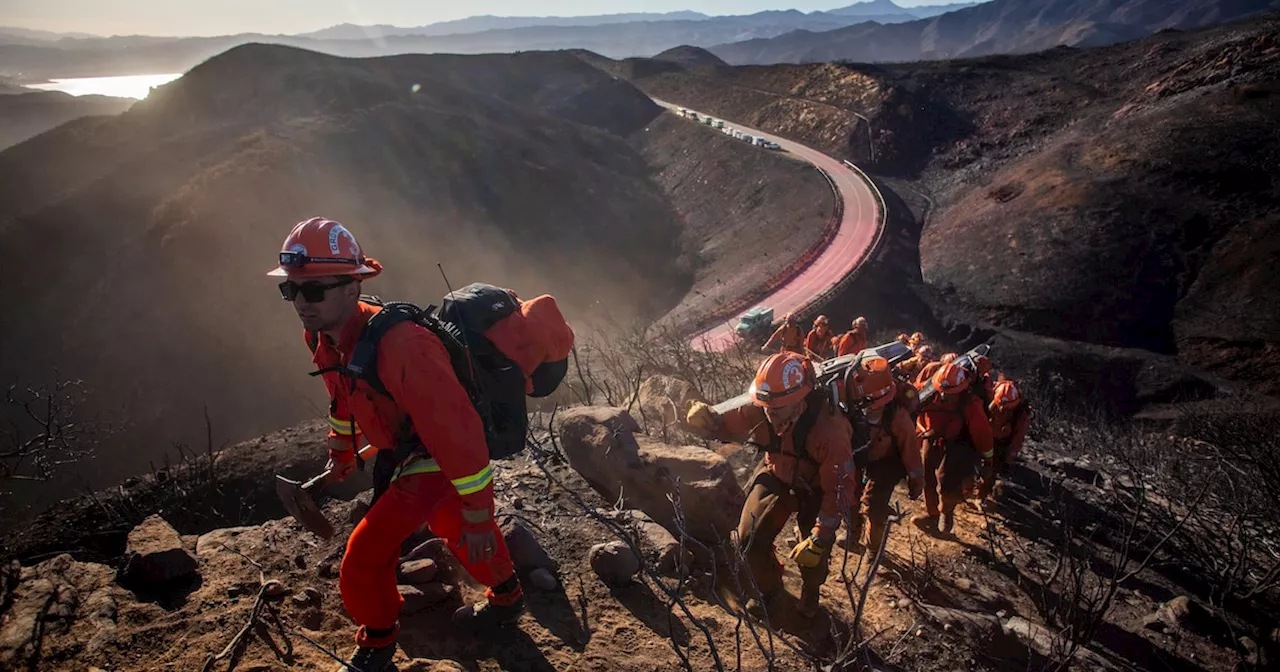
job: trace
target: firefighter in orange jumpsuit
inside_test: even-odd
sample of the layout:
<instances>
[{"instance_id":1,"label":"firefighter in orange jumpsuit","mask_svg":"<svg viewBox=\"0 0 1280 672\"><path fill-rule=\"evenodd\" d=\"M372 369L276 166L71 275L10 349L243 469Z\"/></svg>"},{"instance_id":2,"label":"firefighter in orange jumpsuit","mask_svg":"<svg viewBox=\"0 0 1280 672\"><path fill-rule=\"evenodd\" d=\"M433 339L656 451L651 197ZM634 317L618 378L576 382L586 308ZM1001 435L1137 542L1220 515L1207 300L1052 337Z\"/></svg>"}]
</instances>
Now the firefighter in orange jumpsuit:
<instances>
[{"instance_id":1,"label":"firefighter in orange jumpsuit","mask_svg":"<svg viewBox=\"0 0 1280 672\"><path fill-rule=\"evenodd\" d=\"M925 366L934 360L934 352L932 346L926 345L920 348L914 356L898 364L898 370L908 381L913 383Z\"/></svg>"},{"instance_id":2,"label":"firefighter in orange jumpsuit","mask_svg":"<svg viewBox=\"0 0 1280 672\"><path fill-rule=\"evenodd\" d=\"M846 377L844 391L849 409L858 416L851 419L855 427L854 450L858 449L862 436L862 426L867 430L865 456L855 456L855 462L866 476L866 483L861 492L861 515L854 518L849 535L850 540L857 538L864 516L869 525L865 547L873 555L878 552L882 544L890 510L889 503L896 484L907 478L910 500L918 499L924 488L921 442L916 433L914 419L908 410L895 402L897 388L886 359L879 357L868 357Z\"/></svg>"},{"instance_id":3,"label":"firefighter in orange jumpsuit","mask_svg":"<svg viewBox=\"0 0 1280 672\"><path fill-rule=\"evenodd\" d=\"M995 385L990 403L987 408L993 437L994 454L993 458L995 476L1005 474L1020 452L1028 431L1033 412L1031 406L1025 402L1019 389L1014 381L1005 379ZM995 487L995 478L984 479L979 495L981 499L987 498Z\"/></svg>"},{"instance_id":4,"label":"firefighter in orange jumpsuit","mask_svg":"<svg viewBox=\"0 0 1280 672\"><path fill-rule=\"evenodd\" d=\"M391 484L381 493L350 536L340 569L340 590L345 609L358 626L351 665L366 672L379 672L389 666L396 649L402 598L397 589L396 571L402 542L425 524L444 540L470 574L487 588L487 602L459 609L454 618L468 626L483 627L515 622L523 610L522 592L501 533L494 520L493 479L482 421L456 376L443 343L426 328L408 321L392 326L378 344L377 371L390 396L379 393L364 380L349 379L334 369L321 375L331 398L327 445L333 481L345 479L357 466L356 448L366 441L389 458L401 440L418 443L412 455L396 466ZM348 361L363 326L381 308L360 302L361 282L381 273L379 262L364 256L353 234L336 221L315 217L296 225L284 241L277 268L267 275L283 278L279 286L283 298L291 302L301 321L308 346L315 344L313 362L321 371Z\"/></svg>"},{"instance_id":5,"label":"firefighter in orange jumpsuit","mask_svg":"<svg viewBox=\"0 0 1280 672\"><path fill-rule=\"evenodd\" d=\"M841 336L839 342L836 356L842 356L859 352L867 347L868 336L867 335L867 321L865 317L859 316L853 321L851 330Z\"/></svg>"},{"instance_id":6,"label":"firefighter in orange jumpsuit","mask_svg":"<svg viewBox=\"0 0 1280 672\"><path fill-rule=\"evenodd\" d=\"M924 335L919 331L913 333L907 341L907 345L914 351L918 352L921 347L924 347Z\"/></svg>"},{"instance_id":7,"label":"firefighter in orange jumpsuit","mask_svg":"<svg viewBox=\"0 0 1280 672\"><path fill-rule=\"evenodd\" d=\"M834 337L829 328L829 319L824 315L819 315L814 321L814 326L808 334L805 340L806 355L815 361L822 361L831 357L834 351Z\"/></svg>"},{"instance_id":8,"label":"firefighter in orange jumpsuit","mask_svg":"<svg viewBox=\"0 0 1280 672\"><path fill-rule=\"evenodd\" d=\"M764 458L752 477L737 531L738 541L764 600L751 599L746 607L752 612L771 611L783 593L782 569L774 554L774 543L793 513L809 535L794 546L790 555L799 567L803 583L799 612L810 618L818 612L820 588L827 576L831 550L841 522L841 511L850 511L856 495L851 450L852 431L848 421L821 390L815 390L813 366L807 359L792 353L778 353L762 362L748 391L753 403L719 415L706 404L693 404L686 421L724 441L744 441L764 449Z\"/></svg>"},{"instance_id":9,"label":"firefighter in orange jumpsuit","mask_svg":"<svg viewBox=\"0 0 1280 672\"><path fill-rule=\"evenodd\" d=\"M965 484L972 478L978 458L982 460L984 482L990 480L993 468L993 444L991 427L980 399L970 388L972 375L954 362L941 366L931 381L937 394L921 409L917 422L917 433L923 440L926 512L913 518L913 523L925 531L937 531L940 516L944 535L951 533L954 523L954 509L963 500Z\"/></svg>"},{"instance_id":10,"label":"firefighter in orange jumpsuit","mask_svg":"<svg viewBox=\"0 0 1280 672\"><path fill-rule=\"evenodd\" d=\"M996 382L996 378L993 374L993 367L991 359L984 355L977 355L973 360L977 376L977 380L974 385L974 390L982 399L984 406L989 404L993 397Z\"/></svg>"},{"instance_id":11,"label":"firefighter in orange jumpsuit","mask_svg":"<svg viewBox=\"0 0 1280 672\"><path fill-rule=\"evenodd\" d=\"M780 346L780 351L804 354L804 333L798 325L794 315L788 314L783 316L783 324L778 328L761 348L761 352L766 353L774 350L775 346Z\"/></svg>"},{"instance_id":12,"label":"firefighter in orange jumpsuit","mask_svg":"<svg viewBox=\"0 0 1280 672\"><path fill-rule=\"evenodd\" d=\"M917 389L922 390L936 372L944 365L952 362L956 360L958 356L956 353L945 353L939 360L926 363L917 375L914 384Z\"/></svg>"}]
</instances>

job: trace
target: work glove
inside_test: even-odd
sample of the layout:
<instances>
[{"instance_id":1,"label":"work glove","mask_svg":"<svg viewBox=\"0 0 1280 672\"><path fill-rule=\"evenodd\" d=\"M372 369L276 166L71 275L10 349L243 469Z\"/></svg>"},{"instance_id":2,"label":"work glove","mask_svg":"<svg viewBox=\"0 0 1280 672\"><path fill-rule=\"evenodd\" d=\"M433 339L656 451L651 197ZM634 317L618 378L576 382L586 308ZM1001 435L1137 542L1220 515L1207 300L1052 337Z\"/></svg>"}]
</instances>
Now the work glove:
<instances>
[{"instance_id":1,"label":"work glove","mask_svg":"<svg viewBox=\"0 0 1280 672\"><path fill-rule=\"evenodd\" d=\"M459 546L460 550L466 549L469 564L485 563L492 559L496 548L496 541L494 532L496 528L492 521L492 512L488 510L475 510L463 509L462 513L463 521L461 539Z\"/></svg>"},{"instance_id":2,"label":"work glove","mask_svg":"<svg viewBox=\"0 0 1280 672\"><path fill-rule=\"evenodd\" d=\"M715 427L717 419L717 414L708 404L698 401L692 403L686 415L686 424L692 427L706 431L712 431Z\"/></svg>"},{"instance_id":3,"label":"work glove","mask_svg":"<svg viewBox=\"0 0 1280 672\"><path fill-rule=\"evenodd\" d=\"M798 566L805 568L810 568L817 567L827 549L816 536L812 535L803 540L792 549L790 556Z\"/></svg>"},{"instance_id":4,"label":"work glove","mask_svg":"<svg viewBox=\"0 0 1280 672\"><path fill-rule=\"evenodd\" d=\"M918 500L922 496L924 489L924 482L922 476L908 477L908 495L910 500L914 501Z\"/></svg>"}]
</instances>

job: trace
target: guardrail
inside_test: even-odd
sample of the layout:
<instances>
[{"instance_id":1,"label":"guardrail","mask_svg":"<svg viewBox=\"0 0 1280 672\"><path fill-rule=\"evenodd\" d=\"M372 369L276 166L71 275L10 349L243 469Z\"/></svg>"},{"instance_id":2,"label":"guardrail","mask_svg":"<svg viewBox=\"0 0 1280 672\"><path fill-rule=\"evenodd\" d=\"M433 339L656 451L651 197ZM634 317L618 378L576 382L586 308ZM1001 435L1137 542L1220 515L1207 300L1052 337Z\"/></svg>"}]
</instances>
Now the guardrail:
<instances>
[{"instance_id":1,"label":"guardrail","mask_svg":"<svg viewBox=\"0 0 1280 672\"><path fill-rule=\"evenodd\" d=\"M816 165L810 164L821 174L828 183L834 198L833 214L829 219L818 241L787 266L751 292L720 307L691 323L686 329L699 333L739 315L802 273L834 240L840 228L844 212L844 200L833 178L824 170Z\"/></svg>"}]
</instances>

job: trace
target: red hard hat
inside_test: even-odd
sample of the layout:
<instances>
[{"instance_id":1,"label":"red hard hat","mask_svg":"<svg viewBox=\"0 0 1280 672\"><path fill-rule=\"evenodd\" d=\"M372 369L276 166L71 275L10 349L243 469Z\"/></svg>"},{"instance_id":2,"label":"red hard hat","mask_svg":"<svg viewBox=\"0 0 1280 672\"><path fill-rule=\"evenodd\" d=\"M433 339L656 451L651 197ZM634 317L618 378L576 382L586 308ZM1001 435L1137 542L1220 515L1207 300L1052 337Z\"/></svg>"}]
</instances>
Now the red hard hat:
<instances>
[{"instance_id":1,"label":"red hard hat","mask_svg":"<svg viewBox=\"0 0 1280 672\"><path fill-rule=\"evenodd\" d=\"M269 276L296 279L349 275L367 279L378 275L383 269L375 259L365 257L354 235L338 222L320 217L314 217L295 225L286 238L279 254L279 266L268 273Z\"/></svg>"},{"instance_id":2,"label":"red hard hat","mask_svg":"<svg viewBox=\"0 0 1280 672\"><path fill-rule=\"evenodd\" d=\"M748 391L753 403L757 406L772 408L786 407L799 402L813 390L814 374L811 363L801 355L790 352L782 352L769 357L760 366Z\"/></svg>"},{"instance_id":3,"label":"red hard hat","mask_svg":"<svg viewBox=\"0 0 1280 672\"><path fill-rule=\"evenodd\" d=\"M876 409L884 407L894 399L897 389L892 376L888 362L882 357L874 356L862 360L857 368L850 370L846 383L846 392L849 402L853 405L865 408Z\"/></svg>"},{"instance_id":4,"label":"red hard hat","mask_svg":"<svg viewBox=\"0 0 1280 672\"><path fill-rule=\"evenodd\" d=\"M995 387L992 396L992 404L997 408L1001 410L1007 410L1017 407L1022 401L1020 393L1015 383L1011 380L1001 380Z\"/></svg>"},{"instance_id":5,"label":"red hard hat","mask_svg":"<svg viewBox=\"0 0 1280 672\"><path fill-rule=\"evenodd\" d=\"M933 388L943 394L955 394L963 391L970 386L970 375L964 368L953 363L949 363L941 366L932 378Z\"/></svg>"}]
</instances>

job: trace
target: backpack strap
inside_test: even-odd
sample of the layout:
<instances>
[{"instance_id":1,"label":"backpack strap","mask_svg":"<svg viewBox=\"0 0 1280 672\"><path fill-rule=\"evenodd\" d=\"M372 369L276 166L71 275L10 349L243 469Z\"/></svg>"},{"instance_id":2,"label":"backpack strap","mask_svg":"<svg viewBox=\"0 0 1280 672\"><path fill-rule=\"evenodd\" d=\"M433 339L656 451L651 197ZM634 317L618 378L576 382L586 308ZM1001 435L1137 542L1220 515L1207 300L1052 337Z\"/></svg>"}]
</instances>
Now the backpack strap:
<instances>
[{"instance_id":1,"label":"backpack strap","mask_svg":"<svg viewBox=\"0 0 1280 672\"><path fill-rule=\"evenodd\" d=\"M805 410L797 420L792 431L792 442L795 453L794 458L802 461L806 461L816 465L821 465L809 455L806 447L808 435L816 424L819 415L826 403L826 397L824 391L820 389L812 393L806 398L807 406ZM770 446L766 447L766 451L783 455L781 448L781 438L769 424L770 440Z\"/></svg>"}]
</instances>

